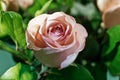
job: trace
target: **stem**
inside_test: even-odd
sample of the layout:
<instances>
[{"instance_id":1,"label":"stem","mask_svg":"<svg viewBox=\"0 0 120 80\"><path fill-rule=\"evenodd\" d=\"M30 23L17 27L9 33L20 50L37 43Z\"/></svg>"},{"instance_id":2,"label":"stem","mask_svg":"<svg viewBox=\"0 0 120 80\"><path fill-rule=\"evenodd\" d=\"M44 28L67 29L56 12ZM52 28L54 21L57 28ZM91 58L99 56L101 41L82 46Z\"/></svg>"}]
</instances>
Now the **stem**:
<instances>
[{"instance_id":1,"label":"stem","mask_svg":"<svg viewBox=\"0 0 120 80\"><path fill-rule=\"evenodd\" d=\"M40 10L36 11L35 16L37 16L45 12L53 0L49 0L49 1L44 4L44 5Z\"/></svg>"},{"instance_id":2,"label":"stem","mask_svg":"<svg viewBox=\"0 0 120 80\"><path fill-rule=\"evenodd\" d=\"M19 58L29 64L31 63L29 60L29 58L27 56L23 55L17 51L13 48L11 48L11 46L7 44L0 40L0 49L4 50L11 53L13 55L17 57L18 58Z\"/></svg>"},{"instance_id":3,"label":"stem","mask_svg":"<svg viewBox=\"0 0 120 80\"><path fill-rule=\"evenodd\" d=\"M9 52L15 55L19 53L14 49L10 47L12 46L9 45L5 45L7 44L5 43L4 42L0 40L0 47L1 49Z\"/></svg>"}]
</instances>

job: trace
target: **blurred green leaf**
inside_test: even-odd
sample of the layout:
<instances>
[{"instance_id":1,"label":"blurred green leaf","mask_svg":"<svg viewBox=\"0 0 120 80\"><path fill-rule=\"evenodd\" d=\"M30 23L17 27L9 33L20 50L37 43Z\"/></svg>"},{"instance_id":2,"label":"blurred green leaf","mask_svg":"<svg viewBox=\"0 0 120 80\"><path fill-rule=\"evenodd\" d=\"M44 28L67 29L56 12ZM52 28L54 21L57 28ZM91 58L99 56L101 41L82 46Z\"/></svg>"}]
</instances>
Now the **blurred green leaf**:
<instances>
[{"instance_id":1,"label":"blurred green leaf","mask_svg":"<svg viewBox=\"0 0 120 80\"><path fill-rule=\"evenodd\" d=\"M60 9L65 12L67 12L67 10L72 8L74 1L75 0L57 0L57 2L59 9ZM61 8L61 6L62 6L62 7ZM64 7L64 8L63 9L63 7Z\"/></svg>"},{"instance_id":2,"label":"blurred green leaf","mask_svg":"<svg viewBox=\"0 0 120 80\"><path fill-rule=\"evenodd\" d=\"M0 12L0 37L6 36L7 34L7 32L5 32L4 27L5 26L2 26L1 22L2 12Z\"/></svg>"},{"instance_id":3,"label":"blurred green leaf","mask_svg":"<svg viewBox=\"0 0 120 80\"><path fill-rule=\"evenodd\" d=\"M99 17L97 10L94 4L93 3L89 3L85 5L84 5L78 2L74 2L73 8L71 9L71 13L76 16L78 16L78 15L87 17L89 20L92 20L94 17ZM95 16L95 15L96 15L97 16Z\"/></svg>"},{"instance_id":4,"label":"blurred green leaf","mask_svg":"<svg viewBox=\"0 0 120 80\"><path fill-rule=\"evenodd\" d=\"M115 48L117 44L120 40L120 34L119 36L120 32L120 25L116 26L115 26L110 29L107 30L108 38L109 36L109 41L107 41L107 43L103 46L105 46L107 47L103 47L103 52L102 56L109 55L114 48Z\"/></svg>"},{"instance_id":5,"label":"blurred green leaf","mask_svg":"<svg viewBox=\"0 0 120 80\"><path fill-rule=\"evenodd\" d=\"M100 48L99 44L93 35L89 35L86 41L86 45L84 50L81 52L80 53L78 56L78 59L77 57L76 62L80 62L82 60L80 59L85 59L91 61L96 59L99 54L99 48Z\"/></svg>"},{"instance_id":6,"label":"blurred green leaf","mask_svg":"<svg viewBox=\"0 0 120 80\"><path fill-rule=\"evenodd\" d=\"M85 66L91 73L95 79L96 80L106 80L107 78L106 76L107 70L106 64L105 66L103 63L97 62L89 62L89 60ZM101 76L102 76L102 77L101 78Z\"/></svg>"},{"instance_id":7,"label":"blurred green leaf","mask_svg":"<svg viewBox=\"0 0 120 80\"><path fill-rule=\"evenodd\" d=\"M5 72L0 78L0 79L5 80L37 80L37 74L36 73L31 71L31 67L30 66L19 63L18 64L12 67Z\"/></svg>"},{"instance_id":8,"label":"blurred green leaf","mask_svg":"<svg viewBox=\"0 0 120 80\"><path fill-rule=\"evenodd\" d=\"M29 8L28 9L29 14L33 15L34 17L34 15L36 12L36 11L41 9L43 7L41 6L45 6L43 5L49 0L35 0L33 5Z\"/></svg>"},{"instance_id":9,"label":"blurred green leaf","mask_svg":"<svg viewBox=\"0 0 120 80\"><path fill-rule=\"evenodd\" d=\"M61 70L53 69L48 73L50 73L47 78L47 80L94 80L92 76L88 70L82 66L78 65L72 65L66 68Z\"/></svg>"},{"instance_id":10,"label":"blurred green leaf","mask_svg":"<svg viewBox=\"0 0 120 80\"><path fill-rule=\"evenodd\" d=\"M108 67L108 68L113 75L120 75L120 45L117 49L117 52L113 60L111 61L106 62L106 64Z\"/></svg>"},{"instance_id":11,"label":"blurred green leaf","mask_svg":"<svg viewBox=\"0 0 120 80\"><path fill-rule=\"evenodd\" d=\"M1 29L8 34L13 40L16 44L16 45L20 47L25 48L26 44L25 36L25 32L23 28L23 25L22 18L18 13L12 12L1 12L1 26L5 28Z\"/></svg>"}]
</instances>

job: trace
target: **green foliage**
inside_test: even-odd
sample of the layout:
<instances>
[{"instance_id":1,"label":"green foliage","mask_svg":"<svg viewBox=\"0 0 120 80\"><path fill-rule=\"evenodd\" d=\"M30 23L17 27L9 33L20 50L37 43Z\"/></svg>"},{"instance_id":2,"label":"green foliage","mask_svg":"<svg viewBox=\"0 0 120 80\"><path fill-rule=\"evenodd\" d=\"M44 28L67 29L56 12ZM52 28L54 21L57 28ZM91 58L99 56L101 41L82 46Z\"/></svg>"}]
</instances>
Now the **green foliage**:
<instances>
[{"instance_id":1,"label":"green foliage","mask_svg":"<svg viewBox=\"0 0 120 80\"><path fill-rule=\"evenodd\" d=\"M2 26L1 22L2 12L0 12L0 37L2 37L8 34L7 33L6 31L5 33L4 26Z\"/></svg>"},{"instance_id":2,"label":"green foliage","mask_svg":"<svg viewBox=\"0 0 120 80\"><path fill-rule=\"evenodd\" d=\"M35 0L34 5L31 6L28 10L29 14L34 15L36 11L41 9L44 4L45 4L47 0Z\"/></svg>"},{"instance_id":3,"label":"green foliage","mask_svg":"<svg viewBox=\"0 0 120 80\"><path fill-rule=\"evenodd\" d=\"M50 1L46 2L46 4L39 10L35 13L35 16L37 16L45 12L46 9L47 11L47 9L51 3L52 1L53 0L48 0Z\"/></svg>"},{"instance_id":4,"label":"green foliage","mask_svg":"<svg viewBox=\"0 0 120 80\"><path fill-rule=\"evenodd\" d=\"M117 52L113 54L116 54L113 60L110 62L109 61L106 63L110 71L113 75L120 75L120 64L119 66L120 60L120 45L117 49Z\"/></svg>"},{"instance_id":5,"label":"green foliage","mask_svg":"<svg viewBox=\"0 0 120 80\"><path fill-rule=\"evenodd\" d=\"M37 80L37 74L35 72L31 71L31 67L30 66L19 63L18 64L12 67L5 72L0 78L0 79L5 80Z\"/></svg>"},{"instance_id":6,"label":"green foliage","mask_svg":"<svg viewBox=\"0 0 120 80\"><path fill-rule=\"evenodd\" d=\"M120 35L119 37L120 31L120 26L118 26L120 25L116 26L108 30L107 33L109 37L109 40L107 48L104 54L102 55L106 55L110 53L115 47L120 40Z\"/></svg>"},{"instance_id":7,"label":"green foliage","mask_svg":"<svg viewBox=\"0 0 120 80\"><path fill-rule=\"evenodd\" d=\"M107 41L108 42L104 45L103 50L103 54L101 55L105 58L106 62L105 63L110 71L113 75L119 75L120 71L120 64L119 66L120 60L120 45L119 47L120 38L119 33L120 35L120 26L118 26L120 25L116 26L108 30L107 33L109 37L109 42Z\"/></svg>"},{"instance_id":8,"label":"green foliage","mask_svg":"<svg viewBox=\"0 0 120 80\"><path fill-rule=\"evenodd\" d=\"M61 70L53 69L52 69L48 72L49 74L47 78L47 80L94 80L94 78L93 77L87 69L80 65L76 65L74 64L66 68Z\"/></svg>"},{"instance_id":9,"label":"green foliage","mask_svg":"<svg viewBox=\"0 0 120 80\"><path fill-rule=\"evenodd\" d=\"M79 54L79 58L77 58L77 61L81 61L79 60L84 59L91 61L96 59L96 58L99 54L99 45L97 41L93 35L89 35L86 42L86 46L84 50Z\"/></svg>"},{"instance_id":10,"label":"green foliage","mask_svg":"<svg viewBox=\"0 0 120 80\"><path fill-rule=\"evenodd\" d=\"M23 25L22 18L18 13L14 12L1 12L1 26L2 26L1 30L10 36L16 44L17 46L21 47L25 47L26 46L25 33L23 29Z\"/></svg>"}]
</instances>

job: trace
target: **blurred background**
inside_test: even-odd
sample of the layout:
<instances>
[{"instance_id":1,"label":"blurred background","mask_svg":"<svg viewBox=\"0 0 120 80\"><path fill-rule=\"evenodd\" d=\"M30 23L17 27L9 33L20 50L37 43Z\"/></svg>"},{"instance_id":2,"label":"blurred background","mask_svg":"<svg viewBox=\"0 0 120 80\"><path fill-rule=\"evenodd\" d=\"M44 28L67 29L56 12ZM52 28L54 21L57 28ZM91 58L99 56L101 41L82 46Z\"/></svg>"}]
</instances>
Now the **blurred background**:
<instances>
[{"instance_id":1,"label":"blurred background","mask_svg":"<svg viewBox=\"0 0 120 80\"><path fill-rule=\"evenodd\" d=\"M15 63L13 59L11 54L5 51L1 50L0 51L0 75L2 75L6 70L15 65Z\"/></svg>"}]
</instances>

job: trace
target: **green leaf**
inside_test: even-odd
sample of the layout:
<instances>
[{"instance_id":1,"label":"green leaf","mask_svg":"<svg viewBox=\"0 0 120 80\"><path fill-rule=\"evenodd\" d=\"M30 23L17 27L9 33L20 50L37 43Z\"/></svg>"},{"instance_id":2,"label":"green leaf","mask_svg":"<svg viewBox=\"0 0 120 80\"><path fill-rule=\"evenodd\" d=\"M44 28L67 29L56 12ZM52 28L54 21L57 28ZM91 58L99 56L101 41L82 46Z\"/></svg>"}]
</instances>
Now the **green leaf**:
<instances>
[{"instance_id":1,"label":"green leaf","mask_svg":"<svg viewBox=\"0 0 120 80\"><path fill-rule=\"evenodd\" d=\"M18 13L12 12L1 12L1 23L2 27L4 27L2 30L8 34L13 40L16 44L17 46L25 48L24 47L26 46L25 33L24 28L23 30L23 25L22 18Z\"/></svg>"},{"instance_id":2,"label":"green leaf","mask_svg":"<svg viewBox=\"0 0 120 80\"><path fill-rule=\"evenodd\" d=\"M6 12L1 11L1 15L0 13L1 17L1 25L0 23L1 28L0 26L1 32L7 33L5 34L11 35L12 39L14 35L12 31L13 29L12 25L12 21L9 15L7 14L4 13ZM4 17L4 18L3 19L3 17Z\"/></svg>"},{"instance_id":3,"label":"green leaf","mask_svg":"<svg viewBox=\"0 0 120 80\"><path fill-rule=\"evenodd\" d=\"M111 61L106 62L106 64L108 67L108 68L113 75L120 75L120 45L117 49L117 52L113 60Z\"/></svg>"},{"instance_id":4,"label":"green leaf","mask_svg":"<svg viewBox=\"0 0 120 80\"><path fill-rule=\"evenodd\" d=\"M114 26L114 27L108 30L107 29L108 38L109 36L109 41L107 41L107 44L103 45L106 47L103 47L103 52L102 56L109 55L114 48L115 48L117 44L120 40L120 34L119 36L120 32L120 25L116 26Z\"/></svg>"},{"instance_id":5,"label":"green leaf","mask_svg":"<svg viewBox=\"0 0 120 80\"><path fill-rule=\"evenodd\" d=\"M66 68L61 70L53 69L48 73L50 73L47 78L47 80L94 80L92 76L88 70L82 66L78 65L72 65Z\"/></svg>"},{"instance_id":6,"label":"green leaf","mask_svg":"<svg viewBox=\"0 0 120 80\"><path fill-rule=\"evenodd\" d=\"M18 64L12 67L5 72L0 78L0 79L5 80L37 80L37 76L36 73L31 71L31 67L30 66L19 63Z\"/></svg>"},{"instance_id":7,"label":"green leaf","mask_svg":"<svg viewBox=\"0 0 120 80\"><path fill-rule=\"evenodd\" d=\"M5 32L4 27L3 25L2 27L1 20L2 12L0 12L0 37L6 36L7 34L7 32Z\"/></svg>"},{"instance_id":8,"label":"green leaf","mask_svg":"<svg viewBox=\"0 0 120 80\"><path fill-rule=\"evenodd\" d=\"M107 68L105 64L104 63L96 62L89 62L89 60L85 66L91 73L94 77L95 80L106 80L107 79L106 75L107 71ZM101 76L102 76L102 77L101 78Z\"/></svg>"},{"instance_id":9,"label":"green leaf","mask_svg":"<svg viewBox=\"0 0 120 80\"><path fill-rule=\"evenodd\" d=\"M34 4L29 8L28 7L28 12L32 15L34 16L35 12L40 9L42 8L42 6L49 0L34 0Z\"/></svg>"},{"instance_id":10,"label":"green leaf","mask_svg":"<svg viewBox=\"0 0 120 80\"><path fill-rule=\"evenodd\" d=\"M79 54L77 60L76 58L76 62L81 62L82 59L85 59L91 61L95 59L96 59L96 58L99 54L99 49L100 47L96 39L93 35L89 35L86 41L86 45L84 50Z\"/></svg>"}]
</instances>

